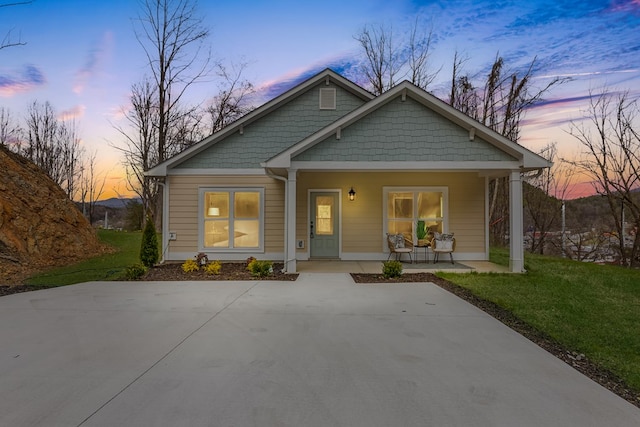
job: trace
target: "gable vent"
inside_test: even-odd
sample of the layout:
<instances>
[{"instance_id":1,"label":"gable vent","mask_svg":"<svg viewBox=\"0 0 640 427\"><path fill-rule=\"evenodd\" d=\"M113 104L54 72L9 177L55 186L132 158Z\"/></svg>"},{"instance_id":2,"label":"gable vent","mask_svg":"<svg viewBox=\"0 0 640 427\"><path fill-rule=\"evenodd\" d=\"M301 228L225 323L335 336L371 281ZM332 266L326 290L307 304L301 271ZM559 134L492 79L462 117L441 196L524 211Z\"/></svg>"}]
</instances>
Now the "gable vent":
<instances>
[{"instance_id":1,"label":"gable vent","mask_svg":"<svg viewBox=\"0 0 640 427\"><path fill-rule=\"evenodd\" d=\"M319 97L320 100L319 105L320 110L336 110L336 88L320 88Z\"/></svg>"}]
</instances>

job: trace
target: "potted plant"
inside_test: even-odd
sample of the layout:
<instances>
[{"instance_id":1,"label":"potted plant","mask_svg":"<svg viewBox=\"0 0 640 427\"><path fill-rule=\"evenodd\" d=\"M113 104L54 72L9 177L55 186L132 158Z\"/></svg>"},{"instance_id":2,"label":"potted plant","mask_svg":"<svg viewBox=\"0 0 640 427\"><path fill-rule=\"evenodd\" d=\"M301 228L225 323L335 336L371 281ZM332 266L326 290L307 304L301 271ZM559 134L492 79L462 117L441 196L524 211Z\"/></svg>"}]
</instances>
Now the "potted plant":
<instances>
[{"instance_id":1,"label":"potted plant","mask_svg":"<svg viewBox=\"0 0 640 427\"><path fill-rule=\"evenodd\" d=\"M421 220L419 220L418 222L417 220L416 234L418 241L418 246L426 246L428 243L427 237L428 233L428 227L426 227L425 221Z\"/></svg>"}]
</instances>

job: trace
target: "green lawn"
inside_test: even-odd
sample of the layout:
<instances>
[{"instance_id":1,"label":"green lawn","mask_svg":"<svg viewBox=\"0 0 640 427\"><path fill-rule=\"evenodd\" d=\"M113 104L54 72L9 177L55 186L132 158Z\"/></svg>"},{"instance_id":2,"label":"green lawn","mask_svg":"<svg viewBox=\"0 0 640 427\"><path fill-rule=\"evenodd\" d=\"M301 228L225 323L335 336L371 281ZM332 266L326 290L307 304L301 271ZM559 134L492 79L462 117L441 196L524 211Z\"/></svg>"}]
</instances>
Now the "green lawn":
<instances>
[{"instance_id":1,"label":"green lawn","mask_svg":"<svg viewBox=\"0 0 640 427\"><path fill-rule=\"evenodd\" d=\"M49 286L53 287L90 281L111 280L117 280L121 278L128 266L138 263L142 232L124 232L109 230L98 230L98 236L101 241L115 248L116 252L84 261L74 265L56 268L30 278L25 283L31 285Z\"/></svg>"},{"instance_id":2,"label":"green lawn","mask_svg":"<svg viewBox=\"0 0 640 427\"><path fill-rule=\"evenodd\" d=\"M635 390L640 391L640 271L611 266L604 266L530 254L525 255L526 274L439 274L439 276L470 290L479 297L494 302L510 311L522 320L551 337L567 348L585 354L588 358L613 372L626 381ZM508 263L508 252L501 250L492 251L492 261L498 263Z\"/></svg>"}]
</instances>

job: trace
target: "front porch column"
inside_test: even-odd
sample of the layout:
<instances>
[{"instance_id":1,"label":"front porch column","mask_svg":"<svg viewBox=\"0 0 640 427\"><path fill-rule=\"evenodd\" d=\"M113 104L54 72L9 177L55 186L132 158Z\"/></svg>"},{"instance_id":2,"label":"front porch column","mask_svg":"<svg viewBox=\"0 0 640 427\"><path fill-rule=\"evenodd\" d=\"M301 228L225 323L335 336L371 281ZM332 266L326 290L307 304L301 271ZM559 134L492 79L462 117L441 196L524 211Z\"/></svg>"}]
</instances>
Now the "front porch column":
<instances>
[{"instance_id":1,"label":"front porch column","mask_svg":"<svg viewBox=\"0 0 640 427\"><path fill-rule=\"evenodd\" d=\"M293 169L289 169L286 190L285 224L286 228L285 233L286 242L285 265L286 272L291 273L297 273L296 258L296 214L297 196L296 198L297 187L296 183L297 177L297 170Z\"/></svg>"},{"instance_id":2,"label":"front porch column","mask_svg":"<svg viewBox=\"0 0 640 427\"><path fill-rule=\"evenodd\" d=\"M523 195L521 174L519 170L515 170L510 173L509 185L510 213L510 233L509 237L510 243L510 259L509 263L510 271L519 273L524 271L523 227Z\"/></svg>"}]
</instances>

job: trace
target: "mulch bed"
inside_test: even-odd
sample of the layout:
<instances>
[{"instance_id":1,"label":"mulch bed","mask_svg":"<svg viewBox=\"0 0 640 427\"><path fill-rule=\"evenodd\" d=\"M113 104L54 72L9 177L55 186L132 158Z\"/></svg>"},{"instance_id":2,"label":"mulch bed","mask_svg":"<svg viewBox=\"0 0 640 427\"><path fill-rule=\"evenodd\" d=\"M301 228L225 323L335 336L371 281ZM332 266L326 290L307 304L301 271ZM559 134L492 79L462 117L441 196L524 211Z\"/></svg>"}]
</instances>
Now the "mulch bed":
<instances>
[{"instance_id":1,"label":"mulch bed","mask_svg":"<svg viewBox=\"0 0 640 427\"><path fill-rule=\"evenodd\" d=\"M640 408L640 393L631 390L624 381L609 371L592 362L583 355L567 349L545 334L522 321L510 312L492 302L479 298L466 289L430 273L405 273L398 279L386 279L380 274L368 274L352 273L351 275L355 282L360 284L425 282L431 282L452 293L477 307L563 361L594 381L636 406Z\"/></svg>"},{"instance_id":2,"label":"mulch bed","mask_svg":"<svg viewBox=\"0 0 640 427\"><path fill-rule=\"evenodd\" d=\"M252 276L251 272L247 270L246 263L242 262L237 263L222 263L220 274L216 275L208 274L202 270L186 273L182 269L182 264L178 263L166 263L152 268L143 276L141 280L146 281L198 281L202 280L215 281L222 281L227 280L231 281L252 280L296 281L298 274L287 274L280 272L283 268L283 264L273 263L273 273L265 277L258 277Z\"/></svg>"},{"instance_id":3,"label":"mulch bed","mask_svg":"<svg viewBox=\"0 0 640 427\"><path fill-rule=\"evenodd\" d=\"M13 294L26 292L44 289L51 288L47 286L33 285L0 285L0 296L10 295Z\"/></svg>"}]
</instances>

